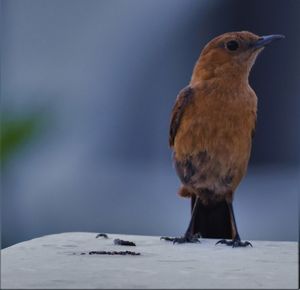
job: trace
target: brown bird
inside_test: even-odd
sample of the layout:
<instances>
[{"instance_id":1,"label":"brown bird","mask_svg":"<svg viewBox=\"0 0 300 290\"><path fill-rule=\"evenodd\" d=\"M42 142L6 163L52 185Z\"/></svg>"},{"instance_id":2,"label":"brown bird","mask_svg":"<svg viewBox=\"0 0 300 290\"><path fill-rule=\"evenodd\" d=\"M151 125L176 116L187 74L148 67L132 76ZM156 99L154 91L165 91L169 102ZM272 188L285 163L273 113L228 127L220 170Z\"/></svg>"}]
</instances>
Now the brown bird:
<instances>
[{"instance_id":1,"label":"brown bird","mask_svg":"<svg viewBox=\"0 0 300 290\"><path fill-rule=\"evenodd\" d=\"M215 38L205 46L194 68L190 83L178 95L172 112L169 136L169 144L173 151L173 162L182 185L178 192L180 196L192 198L192 216L188 227L183 237L175 238L161 237L174 243L199 242L199 235L206 238L224 238L217 243L240 247L251 245L248 241L242 242L238 232L232 205L235 191L237 187L246 173L251 149L253 133L255 129L257 106L257 98L248 81L250 71L257 57L264 47L274 41L285 37L281 35L257 36L248 31L226 33Z\"/></svg>"}]
</instances>

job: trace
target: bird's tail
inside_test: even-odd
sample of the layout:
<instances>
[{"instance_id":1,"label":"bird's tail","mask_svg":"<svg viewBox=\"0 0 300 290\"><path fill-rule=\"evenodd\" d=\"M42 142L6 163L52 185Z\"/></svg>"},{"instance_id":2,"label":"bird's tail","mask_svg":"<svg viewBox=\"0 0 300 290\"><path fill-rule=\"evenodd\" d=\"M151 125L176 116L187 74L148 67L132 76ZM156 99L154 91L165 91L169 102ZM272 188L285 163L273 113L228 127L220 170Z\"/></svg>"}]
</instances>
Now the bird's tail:
<instances>
[{"instance_id":1,"label":"bird's tail","mask_svg":"<svg viewBox=\"0 0 300 290\"><path fill-rule=\"evenodd\" d=\"M233 238L231 219L229 209L226 201L222 201L217 203L213 205L207 205L201 204L197 209L195 219L192 230L193 234L200 233L201 237L206 238L214 238L229 239ZM193 208L196 200L196 196L191 196L191 205L193 210Z\"/></svg>"}]
</instances>

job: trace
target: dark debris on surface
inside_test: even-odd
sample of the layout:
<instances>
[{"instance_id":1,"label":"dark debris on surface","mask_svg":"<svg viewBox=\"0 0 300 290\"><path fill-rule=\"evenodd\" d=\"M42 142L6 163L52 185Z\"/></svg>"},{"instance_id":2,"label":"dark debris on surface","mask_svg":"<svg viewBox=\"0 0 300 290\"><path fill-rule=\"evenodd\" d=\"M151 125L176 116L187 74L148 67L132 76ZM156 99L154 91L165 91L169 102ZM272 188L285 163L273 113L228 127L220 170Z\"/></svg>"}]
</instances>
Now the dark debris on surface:
<instances>
[{"instance_id":1,"label":"dark debris on surface","mask_svg":"<svg viewBox=\"0 0 300 290\"><path fill-rule=\"evenodd\" d=\"M133 256L140 255L140 253L139 252L125 251L91 251L87 253L90 255L129 255ZM81 253L81 255L87 254L85 253Z\"/></svg>"}]
</instances>

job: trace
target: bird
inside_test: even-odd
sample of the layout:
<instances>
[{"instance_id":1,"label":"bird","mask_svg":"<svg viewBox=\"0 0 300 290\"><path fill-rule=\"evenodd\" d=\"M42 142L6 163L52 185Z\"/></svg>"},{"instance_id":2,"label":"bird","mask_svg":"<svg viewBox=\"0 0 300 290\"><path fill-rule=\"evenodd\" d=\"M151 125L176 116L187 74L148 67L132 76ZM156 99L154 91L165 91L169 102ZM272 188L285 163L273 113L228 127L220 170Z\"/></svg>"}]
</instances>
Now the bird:
<instances>
[{"instance_id":1,"label":"bird","mask_svg":"<svg viewBox=\"0 0 300 290\"><path fill-rule=\"evenodd\" d=\"M249 74L257 57L267 45L277 40L284 39L285 35L277 34L260 36L248 31L236 31L222 34L211 40L203 49L194 67L189 84L179 92L172 110L169 131L169 145L172 151L173 163L181 183L178 193L181 197L191 198L191 218L185 234L180 237L160 237L174 243L198 243L200 237L221 239L216 243L234 247L242 247L253 246L249 241L242 241L239 234L233 208L233 202L236 189L246 174L252 147L252 140L255 131L257 115L257 96L249 84Z\"/></svg>"}]
</instances>

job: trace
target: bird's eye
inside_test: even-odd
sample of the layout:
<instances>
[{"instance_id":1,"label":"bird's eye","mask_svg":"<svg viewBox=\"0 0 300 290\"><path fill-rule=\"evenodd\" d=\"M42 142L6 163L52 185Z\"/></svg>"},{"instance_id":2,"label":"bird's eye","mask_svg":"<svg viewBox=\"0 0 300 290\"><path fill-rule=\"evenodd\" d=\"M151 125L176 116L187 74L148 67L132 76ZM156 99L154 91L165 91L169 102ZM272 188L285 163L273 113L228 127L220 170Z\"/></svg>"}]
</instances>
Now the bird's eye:
<instances>
[{"instance_id":1,"label":"bird's eye","mask_svg":"<svg viewBox=\"0 0 300 290\"><path fill-rule=\"evenodd\" d=\"M239 47L239 43L237 41L233 40L229 41L226 43L226 48L231 51L234 51L238 49Z\"/></svg>"}]
</instances>

